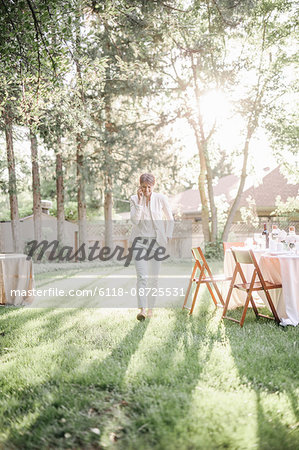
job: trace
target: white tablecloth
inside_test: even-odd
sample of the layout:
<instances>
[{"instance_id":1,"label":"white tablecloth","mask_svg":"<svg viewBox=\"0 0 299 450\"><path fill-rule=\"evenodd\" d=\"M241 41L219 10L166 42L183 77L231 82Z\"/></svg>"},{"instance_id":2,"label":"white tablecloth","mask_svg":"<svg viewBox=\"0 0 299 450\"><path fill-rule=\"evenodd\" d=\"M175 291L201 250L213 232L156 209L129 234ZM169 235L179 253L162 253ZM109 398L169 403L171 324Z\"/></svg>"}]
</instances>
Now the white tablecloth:
<instances>
[{"instance_id":1,"label":"white tablecloth","mask_svg":"<svg viewBox=\"0 0 299 450\"><path fill-rule=\"evenodd\" d=\"M33 265L32 260L27 260L27 255L23 254L13 254L15 253L8 254L0 253L0 302L3 304L16 306L30 304L33 300L33 296L28 296L28 291L33 289L34 285Z\"/></svg>"},{"instance_id":2,"label":"white tablecloth","mask_svg":"<svg viewBox=\"0 0 299 450\"><path fill-rule=\"evenodd\" d=\"M268 254L261 257L259 264L263 275L269 281L282 284L282 290L281 295L277 298L273 296L271 290L271 297L275 303L278 315L281 320L281 325L298 325L299 321L299 256L290 254L286 255L272 255Z\"/></svg>"},{"instance_id":3,"label":"white tablecloth","mask_svg":"<svg viewBox=\"0 0 299 450\"><path fill-rule=\"evenodd\" d=\"M264 279L268 281L282 284L282 289L270 290L271 298L276 309L282 325L298 325L299 321L299 256L291 254L272 255L264 250L254 250L254 254L262 272ZM244 305L247 293L234 288L228 309L233 309ZM224 266L224 272L226 276L232 276L235 266L235 262L231 250L225 251ZM241 265L247 282L250 282L253 271L253 267L248 265ZM253 297L257 304L262 300L265 305L270 309L267 302L265 294L262 292L254 293ZM223 285L222 294L225 301L227 294L229 287L229 282ZM235 282L242 282L240 276Z\"/></svg>"}]
</instances>

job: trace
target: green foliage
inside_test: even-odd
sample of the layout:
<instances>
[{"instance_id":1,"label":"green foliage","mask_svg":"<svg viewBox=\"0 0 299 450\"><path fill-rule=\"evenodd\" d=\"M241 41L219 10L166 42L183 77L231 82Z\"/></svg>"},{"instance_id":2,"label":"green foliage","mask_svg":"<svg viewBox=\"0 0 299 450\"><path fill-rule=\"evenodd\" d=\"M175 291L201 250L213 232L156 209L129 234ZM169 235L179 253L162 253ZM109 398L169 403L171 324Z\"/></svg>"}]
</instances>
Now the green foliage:
<instances>
[{"instance_id":1,"label":"green foliage","mask_svg":"<svg viewBox=\"0 0 299 450\"><path fill-rule=\"evenodd\" d=\"M247 225L251 225L256 228L259 224L259 220L256 209L256 204L254 199L250 196L246 199L248 206L246 207L241 207L240 210L242 221L246 223Z\"/></svg>"},{"instance_id":2,"label":"green foliage","mask_svg":"<svg viewBox=\"0 0 299 450\"><path fill-rule=\"evenodd\" d=\"M65 204L64 212L65 210L65 219L71 221L77 221L78 217L78 210L77 203L75 202L69 202ZM57 209L56 202L50 210L49 209L50 215L57 217Z\"/></svg>"},{"instance_id":3,"label":"green foliage","mask_svg":"<svg viewBox=\"0 0 299 450\"><path fill-rule=\"evenodd\" d=\"M290 220L299 220L299 195L296 197L288 197L287 201L285 202L284 203L281 199L281 195L276 197L276 203L275 201L276 208L272 215L280 217L284 217Z\"/></svg>"},{"instance_id":4,"label":"green foliage","mask_svg":"<svg viewBox=\"0 0 299 450\"><path fill-rule=\"evenodd\" d=\"M223 245L222 240L218 239L217 238L216 242L206 242L204 245L204 254L207 259L217 261L222 261L223 259Z\"/></svg>"},{"instance_id":5,"label":"green foliage","mask_svg":"<svg viewBox=\"0 0 299 450\"><path fill-rule=\"evenodd\" d=\"M33 211L32 206L26 206L24 207L19 207L19 219L24 218L33 214ZM10 214L10 210L8 209L2 209L0 215L0 221L10 221L11 219Z\"/></svg>"},{"instance_id":6,"label":"green foliage","mask_svg":"<svg viewBox=\"0 0 299 450\"><path fill-rule=\"evenodd\" d=\"M189 140L185 140L185 129L177 139L169 126L176 127L179 119L200 137L198 142L205 142L205 160L211 167L213 179L239 169L244 139L259 126L266 127L272 137L273 147L280 162L287 165L294 178L298 176L297 163L285 156L285 152L294 153L297 128L294 112L289 109L295 89L292 73L296 60L293 48L295 24L295 6L284 0L201 2L96 1L88 2L84 0L45 2L40 0L17 3L6 0L0 2L0 25L2 36L0 44L0 112L10 109L15 124L33 128L45 145L39 148L42 196L54 200L56 188L55 153L61 151L63 155L66 207L66 218L76 221L76 148L79 135L83 143L87 211L90 217L102 207L105 194L110 189L117 198L126 199L135 191L140 171L151 171L158 175L157 189L168 193L180 190L183 186L196 184L200 168L199 159L189 152ZM205 96L213 91L230 98L232 109L226 123L217 115L215 121L207 116L199 121ZM17 176L19 190L26 190L30 184L28 167L17 154ZM233 130L227 143L223 138L228 127L236 117L240 127ZM220 204L218 214L219 228L224 226L227 214ZM177 154L181 148L189 160L187 170ZM7 192L4 175L0 187ZM214 108L219 106L217 97ZM3 116L0 124L3 129Z\"/></svg>"}]
</instances>

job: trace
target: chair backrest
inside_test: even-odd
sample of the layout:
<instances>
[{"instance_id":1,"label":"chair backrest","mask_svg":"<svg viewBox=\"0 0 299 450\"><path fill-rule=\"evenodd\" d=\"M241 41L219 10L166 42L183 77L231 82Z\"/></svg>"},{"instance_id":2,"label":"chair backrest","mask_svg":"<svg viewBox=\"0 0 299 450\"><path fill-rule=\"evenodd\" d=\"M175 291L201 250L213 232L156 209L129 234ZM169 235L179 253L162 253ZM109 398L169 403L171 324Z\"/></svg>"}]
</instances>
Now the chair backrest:
<instances>
[{"instance_id":1,"label":"chair backrest","mask_svg":"<svg viewBox=\"0 0 299 450\"><path fill-rule=\"evenodd\" d=\"M205 261L205 259L202 251L200 247L196 247L191 249L194 259L200 262Z\"/></svg>"},{"instance_id":2,"label":"chair backrest","mask_svg":"<svg viewBox=\"0 0 299 450\"><path fill-rule=\"evenodd\" d=\"M244 249L238 249L237 247L233 247L232 246L231 251L236 262L236 263L245 264L255 264L253 260L254 255L253 254L252 250Z\"/></svg>"},{"instance_id":3,"label":"chair backrest","mask_svg":"<svg viewBox=\"0 0 299 450\"><path fill-rule=\"evenodd\" d=\"M210 277L212 277L212 273L210 268L203 253L203 252L200 247L196 247L191 249L193 256L195 260L195 265L199 270L203 272L203 273L205 277L205 271L207 272Z\"/></svg>"},{"instance_id":4,"label":"chair backrest","mask_svg":"<svg viewBox=\"0 0 299 450\"><path fill-rule=\"evenodd\" d=\"M232 253L235 260L236 264L250 264L254 266L254 269L264 289L266 288L265 281L258 263L252 250L250 249L245 249L231 248ZM243 272L240 266L240 265L239 266L239 271Z\"/></svg>"},{"instance_id":5,"label":"chair backrest","mask_svg":"<svg viewBox=\"0 0 299 450\"><path fill-rule=\"evenodd\" d=\"M228 249L230 249L232 247L244 247L245 245L245 243L243 242L223 242L223 246L224 252Z\"/></svg>"},{"instance_id":6,"label":"chair backrest","mask_svg":"<svg viewBox=\"0 0 299 450\"><path fill-rule=\"evenodd\" d=\"M195 261L195 263L200 270L203 268L207 270L210 275L210 269L203 252L201 248L200 247L196 247L191 249L193 257L194 257Z\"/></svg>"}]
</instances>

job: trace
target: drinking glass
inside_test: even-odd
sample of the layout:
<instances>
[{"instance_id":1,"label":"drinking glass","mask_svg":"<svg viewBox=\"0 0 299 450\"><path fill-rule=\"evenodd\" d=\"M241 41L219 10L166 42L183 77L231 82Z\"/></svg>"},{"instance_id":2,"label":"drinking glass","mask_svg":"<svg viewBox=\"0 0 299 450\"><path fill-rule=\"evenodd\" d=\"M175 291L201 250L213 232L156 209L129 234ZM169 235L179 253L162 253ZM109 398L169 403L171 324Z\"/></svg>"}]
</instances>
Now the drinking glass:
<instances>
[{"instance_id":1,"label":"drinking glass","mask_svg":"<svg viewBox=\"0 0 299 450\"><path fill-rule=\"evenodd\" d=\"M247 239L246 237L245 244L248 248L253 248L253 238L249 237Z\"/></svg>"},{"instance_id":2,"label":"drinking glass","mask_svg":"<svg viewBox=\"0 0 299 450\"><path fill-rule=\"evenodd\" d=\"M260 237L261 239L261 234L259 233L254 233L254 240L257 247L258 245Z\"/></svg>"},{"instance_id":3,"label":"drinking glass","mask_svg":"<svg viewBox=\"0 0 299 450\"><path fill-rule=\"evenodd\" d=\"M288 242L288 246L290 251L290 253L294 253L295 251L296 239L293 239L291 238L296 236L289 236Z\"/></svg>"}]
</instances>

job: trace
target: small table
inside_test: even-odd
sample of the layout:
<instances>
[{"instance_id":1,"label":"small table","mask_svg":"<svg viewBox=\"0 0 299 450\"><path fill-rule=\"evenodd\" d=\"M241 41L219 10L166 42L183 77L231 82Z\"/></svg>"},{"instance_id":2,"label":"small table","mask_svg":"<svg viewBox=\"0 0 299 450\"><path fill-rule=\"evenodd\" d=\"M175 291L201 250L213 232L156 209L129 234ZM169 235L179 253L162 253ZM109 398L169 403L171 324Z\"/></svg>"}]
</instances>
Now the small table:
<instances>
[{"instance_id":1,"label":"small table","mask_svg":"<svg viewBox=\"0 0 299 450\"><path fill-rule=\"evenodd\" d=\"M23 254L9 253L0 253L0 303L6 305L12 305L17 306L29 304L34 300L33 296L31 296L29 291L33 289L34 285L33 263L31 259L27 261L27 255Z\"/></svg>"}]
</instances>

